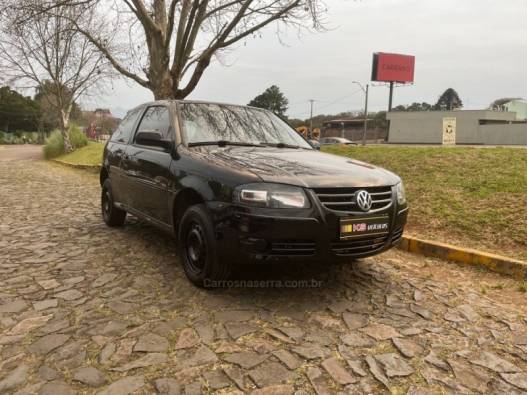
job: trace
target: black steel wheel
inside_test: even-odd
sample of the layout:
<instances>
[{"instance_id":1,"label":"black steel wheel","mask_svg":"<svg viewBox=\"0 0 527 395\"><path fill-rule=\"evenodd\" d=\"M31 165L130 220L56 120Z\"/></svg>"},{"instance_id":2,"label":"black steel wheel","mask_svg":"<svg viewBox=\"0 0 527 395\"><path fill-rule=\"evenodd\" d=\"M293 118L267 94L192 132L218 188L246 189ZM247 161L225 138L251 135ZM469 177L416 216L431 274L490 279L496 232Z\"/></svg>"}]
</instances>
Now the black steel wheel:
<instances>
[{"instance_id":1,"label":"black steel wheel","mask_svg":"<svg viewBox=\"0 0 527 395\"><path fill-rule=\"evenodd\" d=\"M204 234L203 230L199 223L193 222L190 227L186 236L186 249L187 259L189 263L189 269L195 273L199 273L205 269L207 256L207 245Z\"/></svg>"},{"instance_id":2,"label":"black steel wheel","mask_svg":"<svg viewBox=\"0 0 527 395\"><path fill-rule=\"evenodd\" d=\"M126 216L126 211L120 209L115 207L113 197L111 185L109 178L103 184L101 198L101 209L104 222L109 226L112 227L122 226L124 224Z\"/></svg>"},{"instance_id":3,"label":"black steel wheel","mask_svg":"<svg viewBox=\"0 0 527 395\"><path fill-rule=\"evenodd\" d=\"M230 272L230 264L219 259L217 255L217 245L214 235L212 222L205 206L200 204L188 208L181 220L179 229L180 253L184 270L187 277L191 282L200 287L210 287L221 286L218 281L228 279Z\"/></svg>"}]
</instances>

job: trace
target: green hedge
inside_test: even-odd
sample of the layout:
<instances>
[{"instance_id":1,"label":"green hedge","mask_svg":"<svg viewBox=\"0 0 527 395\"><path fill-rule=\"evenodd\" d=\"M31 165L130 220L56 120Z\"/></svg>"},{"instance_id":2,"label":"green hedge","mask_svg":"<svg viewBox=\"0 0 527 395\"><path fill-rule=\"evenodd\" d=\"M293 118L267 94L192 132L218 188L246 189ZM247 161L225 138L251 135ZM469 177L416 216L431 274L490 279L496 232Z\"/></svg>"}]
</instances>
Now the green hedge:
<instances>
[{"instance_id":1,"label":"green hedge","mask_svg":"<svg viewBox=\"0 0 527 395\"><path fill-rule=\"evenodd\" d=\"M64 154L64 143L63 138L59 130L54 130L51 134L45 141L44 150L44 155L46 159L54 158ZM88 139L80 128L76 125L72 125L69 131L70 141L74 150L84 146L88 145Z\"/></svg>"},{"instance_id":2,"label":"green hedge","mask_svg":"<svg viewBox=\"0 0 527 395\"><path fill-rule=\"evenodd\" d=\"M38 143L39 137L38 132L30 132L18 130L14 132L5 133L7 132L0 131L0 144L21 144L28 143L33 144Z\"/></svg>"}]
</instances>

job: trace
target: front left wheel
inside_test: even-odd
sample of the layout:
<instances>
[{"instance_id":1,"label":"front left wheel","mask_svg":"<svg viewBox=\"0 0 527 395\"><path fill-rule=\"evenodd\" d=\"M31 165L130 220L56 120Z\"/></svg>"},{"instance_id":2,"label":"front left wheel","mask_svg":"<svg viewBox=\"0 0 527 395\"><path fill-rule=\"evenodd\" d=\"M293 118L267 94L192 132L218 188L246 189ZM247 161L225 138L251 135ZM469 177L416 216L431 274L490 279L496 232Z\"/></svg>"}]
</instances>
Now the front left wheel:
<instances>
[{"instance_id":1,"label":"front left wheel","mask_svg":"<svg viewBox=\"0 0 527 395\"><path fill-rule=\"evenodd\" d=\"M120 209L115 206L113 198L111 183L109 179L106 179L103 184L102 190L101 201L101 207L103 219L106 224L111 227L116 227L121 226L124 224L126 216L126 211Z\"/></svg>"},{"instance_id":2,"label":"front left wheel","mask_svg":"<svg viewBox=\"0 0 527 395\"><path fill-rule=\"evenodd\" d=\"M206 208L203 204L199 204L189 207L182 217L179 229L179 239L181 251L181 257L185 273L188 279L194 284L200 287L207 287L221 286L216 282L228 279L231 270L230 263L217 256L217 247L212 222Z\"/></svg>"}]
</instances>

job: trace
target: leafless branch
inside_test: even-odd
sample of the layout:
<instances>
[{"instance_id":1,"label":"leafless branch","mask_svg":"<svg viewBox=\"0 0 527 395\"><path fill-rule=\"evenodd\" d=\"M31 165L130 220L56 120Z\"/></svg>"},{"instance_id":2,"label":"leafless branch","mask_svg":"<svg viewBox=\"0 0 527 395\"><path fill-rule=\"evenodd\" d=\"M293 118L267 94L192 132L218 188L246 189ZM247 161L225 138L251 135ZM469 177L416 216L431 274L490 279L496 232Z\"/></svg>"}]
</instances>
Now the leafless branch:
<instances>
[{"instance_id":1,"label":"leafless branch","mask_svg":"<svg viewBox=\"0 0 527 395\"><path fill-rule=\"evenodd\" d=\"M184 98L194 90L213 58L233 47L237 43L253 36L270 24L274 23L291 27L300 30L323 30L322 16L326 10L322 0L103 0L7 0L16 11L18 21L24 21L28 14L31 19L56 13L55 9L71 8L85 12L95 11L99 17L99 23L88 25L82 23L82 18L74 19L67 15L61 15L99 51L113 68L124 76L151 90L156 98Z\"/></svg>"}]
</instances>

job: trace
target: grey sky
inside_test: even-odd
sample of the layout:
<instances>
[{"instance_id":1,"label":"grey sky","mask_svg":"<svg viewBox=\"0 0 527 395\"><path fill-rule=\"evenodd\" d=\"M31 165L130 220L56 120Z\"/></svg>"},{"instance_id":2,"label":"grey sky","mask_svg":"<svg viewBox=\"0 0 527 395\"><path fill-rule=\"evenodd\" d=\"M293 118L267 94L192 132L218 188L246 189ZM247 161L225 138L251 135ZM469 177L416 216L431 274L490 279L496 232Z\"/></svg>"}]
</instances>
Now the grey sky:
<instances>
[{"instance_id":1,"label":"grey sky","mask_svg":"<svg viewBox=\"0 0 527 395\"><path fill-rule=\"evenodd\" d=\"M290 101L288 116L306 118L309 114L308 98L316 99L314 113L332 113L363 108L363 95L352 81L368 82L370 76L372 53L379 51L416 55L415 85L395 89L394 105L420 101L435 102L444 89L451 87L456 88L467 109L484 108L495 98L511 96L527 97L527 79L524 74L527 61L527 0L364 0L360 1L328 0L327 24L330 30L324 33L305 34L299 39L296 32L291 30L282 38L287 45L281 45L276 38L274 26L264 30L262 38L248 40L223 58L228 67L216 62L209 67L197 89L191 94L190 98L244 104L272 84L278 85ZM153 99L151 93L135 84L119 82L107 95L89 103L89 107L106 106L120 113L142 102ZM370 105L373 111L387 108L388 89L384 86L371 88Z\"/></svg>"}]
</instances>

